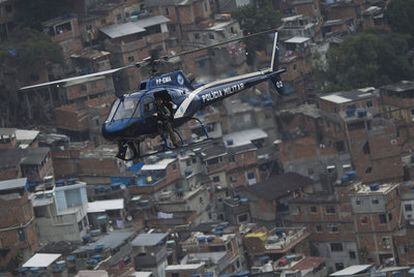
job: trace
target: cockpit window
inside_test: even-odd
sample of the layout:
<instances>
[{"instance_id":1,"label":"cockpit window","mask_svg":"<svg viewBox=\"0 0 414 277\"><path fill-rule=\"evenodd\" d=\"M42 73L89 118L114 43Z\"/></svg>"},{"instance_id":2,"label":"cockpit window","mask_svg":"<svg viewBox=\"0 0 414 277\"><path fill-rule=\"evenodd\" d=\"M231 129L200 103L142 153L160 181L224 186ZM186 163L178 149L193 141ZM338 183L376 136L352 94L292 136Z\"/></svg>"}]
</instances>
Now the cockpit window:
<instances>
[{"instance_id":1,"label":"cockpit window","mask_svg":"<svg viewBox=\"0 0 414 277\"><path fill-rule=\"evenodd\" d=\"M154 112L154 99L151 97L144 97L143 102L143 113L146 114Z\"/></svg>"},{"instance_id":2,"label":"cockpit window","mask_svg":"<svg viewBox=\"0 0 414 277\"><path fill-rule=\"evenodd\" d=\"M132 97L126 97L122 100L118 99L114 104L110 113L108 117L108 121L118 120L123 119L127 119L133 117L133 115L139 115L140 111L139 107L137 106L139 99L140 98Z\"/></svg>"}]
</instances>

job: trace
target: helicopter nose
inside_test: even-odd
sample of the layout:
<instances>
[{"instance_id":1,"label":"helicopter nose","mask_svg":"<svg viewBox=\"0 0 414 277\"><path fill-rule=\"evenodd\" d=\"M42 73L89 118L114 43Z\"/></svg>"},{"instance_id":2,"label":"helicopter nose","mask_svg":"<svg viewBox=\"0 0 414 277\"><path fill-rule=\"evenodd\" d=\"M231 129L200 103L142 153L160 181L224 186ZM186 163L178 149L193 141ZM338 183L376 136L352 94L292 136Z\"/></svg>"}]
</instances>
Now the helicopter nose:
<instances>
[{"instance_id":1,"label":"helicopter nose","mask_svg":"<svg viewBox=\"0 0 414 277\"><path fill-rule=\"evenodd\" d=\"M109 140L111 141L116 139L116 136L113 129L111 125L112 125L111 122L106 122L102 124L101 132L103 137L107 140Z\"/></svg>"}]
</instances>

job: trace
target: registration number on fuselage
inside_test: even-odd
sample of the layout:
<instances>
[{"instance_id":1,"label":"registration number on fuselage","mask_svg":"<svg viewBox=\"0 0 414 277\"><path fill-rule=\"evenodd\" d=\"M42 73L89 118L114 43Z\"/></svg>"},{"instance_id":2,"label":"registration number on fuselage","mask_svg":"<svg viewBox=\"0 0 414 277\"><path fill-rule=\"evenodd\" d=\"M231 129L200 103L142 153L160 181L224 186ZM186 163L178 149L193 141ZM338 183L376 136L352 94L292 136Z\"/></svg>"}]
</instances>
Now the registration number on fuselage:
<instances>
[{"instance_id":1,"label":"registration number on fuselage","mask_svg":"<svg viewBox=\"0 0 414 277\"><path fill-rule=\"evenodd\" d=\"M203 95L202 96L202 100L204 103L207 102L212 101L212 100L228 96L244 89L244 83L239 83L232 86L217 90L212 91Z\"/></svg>"}]
</instances>

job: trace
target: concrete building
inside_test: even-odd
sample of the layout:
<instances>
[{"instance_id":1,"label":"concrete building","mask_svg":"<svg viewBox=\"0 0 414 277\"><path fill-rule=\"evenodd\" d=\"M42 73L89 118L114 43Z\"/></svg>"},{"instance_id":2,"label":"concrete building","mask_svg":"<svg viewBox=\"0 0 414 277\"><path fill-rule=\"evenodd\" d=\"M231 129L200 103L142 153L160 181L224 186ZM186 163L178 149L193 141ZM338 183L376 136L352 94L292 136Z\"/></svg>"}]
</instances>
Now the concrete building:
<instances>
[{"instance_id":1,"label":"concrete building","mask_svg":"<svg viewBox=\"0 0 414 277\"><path fill-rule=\"evenodd\" d=\"M169 233L144 233L138 235L132 242L132 256L134 260L134 267L136 271L151 271L155 277L166 277L165 270L167 266L167 256L166 241Z\"/></svg>"},{"instance_id":2,"label":"concrete building","mask_svg":"<svg viewBox=\"0 0 414 277\"><path fill-rule=\"evenodd\" d=\"M63 51L64 59L68 60L72 54L78 53L81 51L82 45L79 27L78 19L75 15L70 15L70 16L54 18L42 23L44 33L48 34L52 39L56 43L60 45Z\"/></svg>"},{"instance_id":3,"label":"concrete building","mask_svg":"<svg viewBox=\"0 0 414 277\"><path fill-rule=\"evenodd\" d=\"M247 258L251 267L253 266L257 267L263 265L262 257L265 256L271 261L275 261L284 256L295 253L302 253L305 255L309 254L309 239L310 234L306 231L306 227L300 228L281 228L269 229L262 227L253 230L243 236L243 245L247 252Z\"/></svg>"},{"instance_id":4,"label":"concrete building","mask_svg":"<svg viewBox=\"0 0 414 277\"><path fill-rule=\"evenodd\" d=\"M212 272L213 276L218 276L222 274L242 271L245 267L245 262L242 253L242 247L239 235L238 233L224 233L224 231L219 231L216 226L215 233L217 234L209 234L206 232L191 232L189 238L179 244L188 256L183 258L182 263L186 264L197 263L205 263L206 272Z\"/></svg>"},{"instance_id":5,"label":"concrete building","mask_svg":"<svg viewBox=\"0 0 414 277\"><path fill-rule=\"evenodd\" d=\"M23 259L27 259L37 250L38 244L37 234L35 228L33 208L28 197L28 186L26 177L19 179L13 179L4 181L0 181L0 257L0 268L6 269L6 271L11 271L18 266L18 259L17 255L21 253Z\"/></svg>"},{"instance_id":6,"label":"concrete building","mask_svg":"<svg viewBox=\"0 0 414 277\"><path fill-rule=\"evenodd\" d=\"M386 264L388 261L397 259L397 255L393 241L394 234L401 229L404 222L398 218L401 216L401 199L400 184L385 183L381 184L373 184L369 185L355 184L350 197L352 208L354 223L354 230L362 262L381 264Z\"/></svg>"},{"instance_id":7,"label":"concrete building","mask_svg":"<svg viewBox=\"0 0 414 277\"><path fill-rule=\"evenodd\" d=\"M294 226L306 226L311 234L310 239L311 244L315 247L319 256L330 257L325 261L329 271L338 270L351 265L358 264L360 258L358 245L355 238L352 208L350 201L350 185L347 181L346 183L325 189L323 193L313 193L304 194L288 201L289 207L289 214L290 220Z\"/></svg>"},{"instance_id":8,"label":"concrete building","mask_svg":"<svg viewBox=\"0 0 414 277\"><path fill-rule=\"evenodd\" d=\"M45 147L39 147L37 148L27 148L23 153L23 155L20 161L20 168L22 177L27 177L30 187L35 187L43 182L47 176L53 176L53 163L51 157L50 149Z\"/></svg>"},{"instance_id":9,"label":"concrete building","mask_svg":"<svg viewBox=\"0 0 414 277\"><path fill-rule=\"evenodd\" d=\"M31 199L35 213L37 230L40 241L45 242L62 241L62 240L82 242L82 237L86 235L88 231L87 204L86 184L78 181L69 181L58 186L52 186L41 191L36 192L31 195Z\"/></svg>"},{"instance_id":10,"label":"concrete building","mask_svg":"<svg viewBox=\"0 0 414 277\"><path fill-rule=\"evenodd\" d=\"M393 121L377 116L379 112L379 102L378 91L373 88L366 88L350 91L333 93L319 97L319 106L324 119L322 133L326 140L325 145L333 144L342 149L350 153L352 161L352 165L363 182L370 182L392 180L400 180L403 176L403 172L400 154L401 149L400 140L397 127Z\"/></svg>"},{"instance_id":11,"label":"concrete building","mask_svg":"<svg viewBox=\"0 0 414 277\"><path fill-rule=\"evenodd\" d=\"M105 37L105 49L111 53L113 64L117 66L122 66L137 62L142 60L150 55L150 50L155 49L161 51L160 55L166 52L167 48L167 39L169 35L167 24L170 20L164 16L157 16L149 17L130 22L105 26L100 29L101 34ZM138 88L139 81L142 79L135 67L125 71L121 78L122 82L116 84L117 88L125 91L129 91Z\"/></svg>"},{"instance_id":12,"label":"concrete building","mask_svg":"<svg viewBox=\"0 0 414 277\"><path fill-rule=\"evenodd\" d=\"M145 2L145 6L149 13L155 15L162 15L166 17L170 20L169 27L172 37L174 37L178 40L184 40L185 38L184 32L188 29L192 27L196 26L201 22L205 20L209 19L213 12L210 5L210 1L204 0L185 1L181 0L171 0L167 1L157 0L149 0Z\"/></svg>"}]
</instances>

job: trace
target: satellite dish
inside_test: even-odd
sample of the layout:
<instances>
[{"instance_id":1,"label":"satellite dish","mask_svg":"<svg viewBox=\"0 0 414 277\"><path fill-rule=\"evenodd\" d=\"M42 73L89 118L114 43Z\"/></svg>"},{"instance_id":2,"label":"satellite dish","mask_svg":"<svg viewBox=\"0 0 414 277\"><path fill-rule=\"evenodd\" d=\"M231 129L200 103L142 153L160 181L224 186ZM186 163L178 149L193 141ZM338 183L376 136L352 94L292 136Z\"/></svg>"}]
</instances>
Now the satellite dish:
<instances>
[{"instance_id":1,"label":"satellite dish","mask_svg":"<svg viewBox=\"0 0 414 277\"><path fill-rule=\"evenodd\" d=\"M130 215L129 215L126 217L127 221L130 221L128 222L132 221L133 217Z\"/></svg>"}]
</instances>

